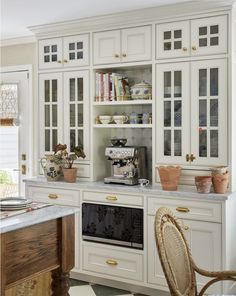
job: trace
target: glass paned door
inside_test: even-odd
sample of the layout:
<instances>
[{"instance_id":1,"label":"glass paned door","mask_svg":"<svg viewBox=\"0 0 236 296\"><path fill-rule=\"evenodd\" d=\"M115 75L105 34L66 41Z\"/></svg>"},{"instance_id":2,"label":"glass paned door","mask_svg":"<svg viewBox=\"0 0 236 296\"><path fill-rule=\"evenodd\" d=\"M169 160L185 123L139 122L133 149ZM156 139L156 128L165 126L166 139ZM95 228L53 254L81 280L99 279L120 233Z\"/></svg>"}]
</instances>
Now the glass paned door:
<instances>
[{"instance_id":1,"label":"glass paned door","mask_svg":"<svg viewBox=\"0 0 236 296\"><path fill-rule=\"evenodd\" d=\"M64 74L64 94L65 102L64 100L65 122L65 130L64 128L65 142L68 147L70 152L73 152L75 147L78 146L82 147L86 155L86 160L89 159L89 107L88 88L89 90L88 81L88 71L77 71L75 72L68 72ZM79 159L80 162L83 159Z\"/></svg>"},{"instance_id":2,"label":"glass paned door","mask_svg":"<svg viewBox=\"0 0 236 296\"><path fill-rule=\"evenodd\" d=\"M215 60L217 61L192 62L192 100L191 104L192 108L191 113L192 122L191 135L191 151L196 158L194 164L212 165L210 164L219 165L227 165L227 145L222 143L227 143L227 129L226 131L227 123L227 84L225 83L227 74L226 67L226 60Z\"/></svg>"},{"instance_id":3,"label":"glass paned door","mask_svg":"<svg viewBox=\"0 0 236 296\"><path fill-rule=\"evenodd\" d=\"M62 58L62 38L54 38L52 39L40 40L38 45L39 63L39 68L43 69L52 68L58 68L62 67L63 63Z\"/></svg>"},{"instance_id":4,"label":"glass paned door","mask_svg":"<svg viewBox=\"0 0 236 296\"><path fill-rule=\"evenodd\" d=\"M157 117L157 134L156 145L157 149L156 154L156 162L182 163L186 164L186 154L189 153L188 148L189 131L188 127L189 123L189 98L188 94L189 78L189 67L188 63L183 63L181 64L178 63L174 64L157 65L157 79L156 84L157 94L157 102L156 107Z\"/></svg>"},{"instance_id":5,"label":"glass paned door","mask_svg":"<svg viewBox=\"0 0 236 296\"><path fill-rule=\"evenodd\" d=\"M40 157L44 156L44 154L49 154L53 152L56 145L60 142L62 143L62 133L61 129L62 125L62 74L58 73L54 74L41 74L39 79L40 81L39 85L40 85L40 119L41 120L40 125Z\"/></svg>"}]
</instances>

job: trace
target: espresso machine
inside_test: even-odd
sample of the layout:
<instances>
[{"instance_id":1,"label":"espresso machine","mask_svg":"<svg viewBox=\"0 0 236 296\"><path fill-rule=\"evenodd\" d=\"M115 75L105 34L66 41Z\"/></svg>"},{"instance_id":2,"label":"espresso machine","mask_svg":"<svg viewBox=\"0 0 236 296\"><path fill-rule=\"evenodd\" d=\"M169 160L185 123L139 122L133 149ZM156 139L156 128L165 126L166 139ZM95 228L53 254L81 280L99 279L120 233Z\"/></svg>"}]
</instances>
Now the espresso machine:
<instances>
[{"instance_id":1,"label":"espresso machine","mask_svg":"<svg viewBox=\"0 0 236 296\"><path fill-rule=\"evenodd\" d=\"M142 178L147 178L147 158L146 160L147 151L146 147L140 146L109 146L111 147L106 147L105 151L105 155L111 162L111 177L104 177L104 183L115 183L129 185L134 185L138 184L138 179Z\"/></svg>"}]
</instances>

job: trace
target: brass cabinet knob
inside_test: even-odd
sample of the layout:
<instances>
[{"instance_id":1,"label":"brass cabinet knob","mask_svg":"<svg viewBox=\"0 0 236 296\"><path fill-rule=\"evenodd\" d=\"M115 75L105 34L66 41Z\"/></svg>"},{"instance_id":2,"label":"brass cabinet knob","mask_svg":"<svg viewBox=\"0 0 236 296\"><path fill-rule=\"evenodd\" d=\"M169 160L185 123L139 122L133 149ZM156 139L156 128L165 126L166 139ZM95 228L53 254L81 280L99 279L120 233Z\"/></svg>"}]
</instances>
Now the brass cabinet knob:
<instances>
[{"instance_id":1,"label":"brass cabinet knob","mask_svg":"<svg viewBox=\"0 0 236 296\"><path fill-rule=\"evenodd\" d=\"M193 162L196 158L192 153L190 156L190 161Z\"/></svg>"},{"instance_id":2,"label":"brass cabinet knob","mask_svg":"<svg viewBox=\"0 0 236 296\"><path fill-rule=\"evenodd\" d=\"M186 161L189 162L190 161L190 157L189 154L186 154Z\"/></svg>"},{"instance_id":3,"label":"brass cabinet knob","mask_svg":"<svg viewBox=\"0 0 236 296\"><path fill-rule=\"evenodd\" d=\"M187 230L185 231L189 230L189 226L184 226L184 230Z\"/></svg>"},{"instance_id":4,"label":"brass cabinet knob","mask_svg":"<svg viewBox=\"0 0 236 296\"><path fill-rule=\"evenodd\" d=\"M62 61L60 60L56 61L59 63L62 63Z\"/></svg>"},{"instance_id":5,"label":"brass cabinet knob","mask_svg":"<svg viewBox=\"0 0 236 296\"><path fill-rule=\"evenodd\" d=\"M183 47L182 49L185 53L187 51L187 47Z\"/></svg>"},{"instance_id":6,"label":"brass cabinet knob","mask_svg":"<svg viewBox=\"0 0 236 296\"><path fill-rule=\"evenodd\" d=\"M119 54L115 54L114 56L115 58L119 58Z\"/></svg>"},{"instance_id":7,"label":"brass cabinet knob","mask_svg":"<svg viewBox=\"0 0 236 296\"><path fill-rule=\"evenodd\" d=\"M48 198L53 199L57 199L58 197L58 195L56 194L50 194L49 193Z\"/></svg>"},{"instance_id":8,"label":"brass cabinet knob","mask_svg":"<svg viewBox=\"0 0 236 296\"><path fill-rule=\"evenodd\" d=\"M124 57L128 56L124 53L121 55Z\"/></svg>"},{"instance_id":9,"label":"brass cabinet knob","mask_svg":"<svg viewBox=\"0 0 236 296\"><path fill-rule=\"evenodd\" d=\"M192 46L192 50L196 51L197 49L197 47L196 46Z\"/></svg>"},{"instance_id":10,"label":"brass cabinet knob","mask_svg":"<svg viewBox=\"0 0 236 296\"><path fill-rule=\"evenodd\" d=\"M64 63L68 63L68 60L64 59L63 61Z\"/></svg>"},{"instance_id":11,"label":"brass cabinet knob","mask_svg":"<svg viewBox=\"0 0 236 296\"><path fill-rule=\"evenodd\" d=\"M177 206L176 211L186 213L190 212L190 209L185 207L178 207Z\"/></svg>"},{"instance_id":12,"label":"brass cabinet knob","mask_svg":"<svg viewBox=\"0 0 236 296\"><path fill-rule=\"evenodd\" d=\"M116 201L117 199L117 197L115 196L110 195L106 197L106 200L111 201Z\"/></svg>"},{"instance_id":13,"label":"brass cabinet knob","mask_svg":"<svg viewBox=\"0 0 236 296\"><path fill-rule=\"evenodd\" d=\"M106 259L106 263L109 265L115 266L119 264L118 263L117 261L112 259L108 259L107 261Z\"/></svg>"}]
</instances>

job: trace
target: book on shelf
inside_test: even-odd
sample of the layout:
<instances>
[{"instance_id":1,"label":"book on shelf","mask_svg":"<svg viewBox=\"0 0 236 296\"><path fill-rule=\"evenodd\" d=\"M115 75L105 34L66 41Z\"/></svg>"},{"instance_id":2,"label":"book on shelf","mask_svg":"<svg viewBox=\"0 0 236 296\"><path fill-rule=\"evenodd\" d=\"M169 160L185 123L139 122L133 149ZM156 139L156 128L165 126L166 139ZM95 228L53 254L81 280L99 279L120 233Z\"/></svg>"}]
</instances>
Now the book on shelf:
<instances>
[{"instance_id":1,"label":"book on shelf","mask_svg":"<svg viewBox=\"0 0 236 296\"><path fill-rule=\"evenodd\" d=\"M99 72L101 73L96 73L95 90L95 101L97 102L110 101L117 101L126 100L130 99L130 91L129 87L128 80L127 78L124 78L122 74L114 73L105 73Z\"/></svg>"}]
</instances>

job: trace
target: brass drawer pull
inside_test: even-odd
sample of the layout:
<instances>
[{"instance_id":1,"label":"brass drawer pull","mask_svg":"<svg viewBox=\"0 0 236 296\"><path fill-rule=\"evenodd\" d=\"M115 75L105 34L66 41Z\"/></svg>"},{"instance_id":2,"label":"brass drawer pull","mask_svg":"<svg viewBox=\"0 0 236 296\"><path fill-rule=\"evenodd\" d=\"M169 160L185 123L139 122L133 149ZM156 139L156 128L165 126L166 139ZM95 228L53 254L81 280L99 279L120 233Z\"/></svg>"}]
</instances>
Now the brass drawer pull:
<instances>
[{"instance_id":1,"label":"brass drawer pull","mask_svg":"<svg viewBox=\"0 0 236 296\"><path fill-rule=\"evenodd\" d=\"M48 198L53 199L57 199L58 197L58 195L56 194L50 194L49 193Z\"/></svg>"},{"instance_id":2,"label":"brass drawer pull","mask_svg":"<svg viewBox=\"0 0 236 296\"><path fill-rule=\"evenodd\" d=\"M109 265L115 266L118 265L118 262L114 260L110 259L109 259L105 261L107 262L106 263Z\"/></svg>"},{"instance_id":3,"label":"brass drawer pull","mask_svg":"<svg viewBox=\"0 0 236 296\"><path fill-rule=\"evenodd\" d=\"M183 207L178 207L177 206L176 211L181 212L187 213L191 211L187 208Z\"/></svg>"},{"instance_id":4,"label":"brass drawer pull","mask_svg":"<svg viewBox=\"0 0 236 296\"><path fill-rule=\"evenodd\" d=\"M112 195L108 196L107 195L106 200L111 201L116 201L117 199L117 197L115 196L110 196Z\"/></svg>"}]
</instances>

